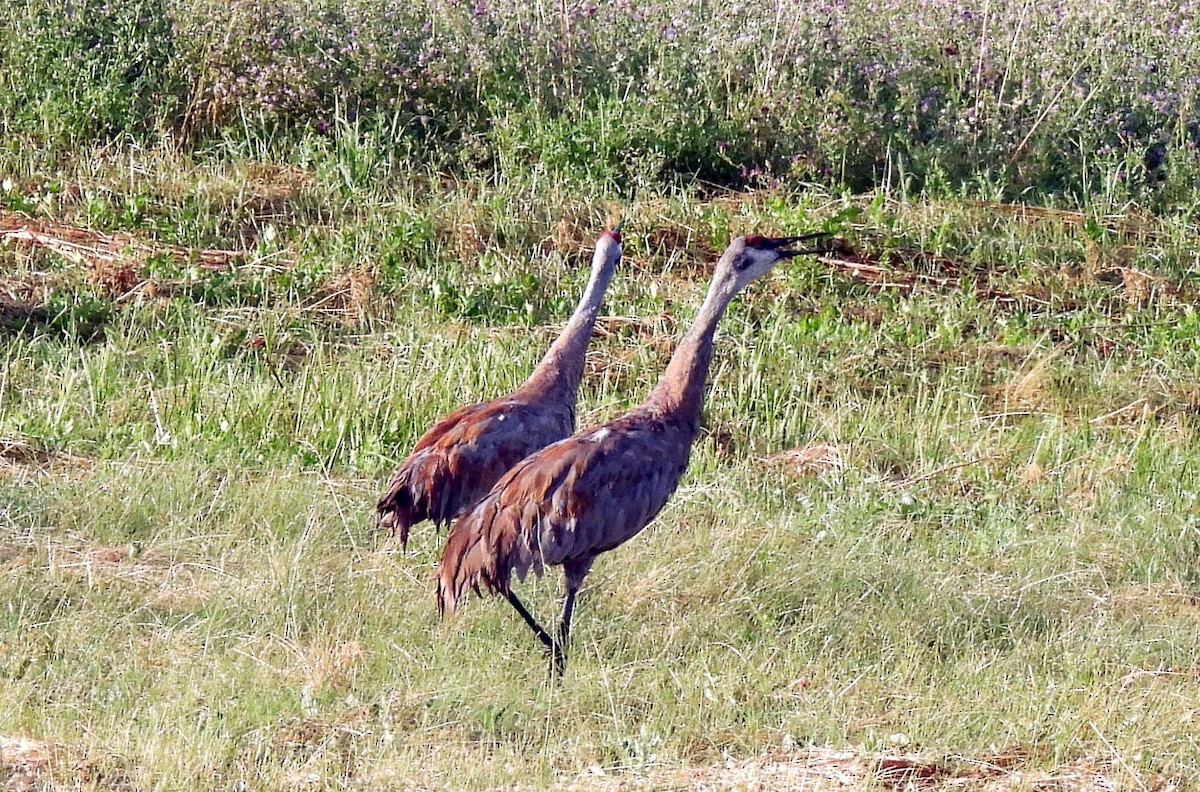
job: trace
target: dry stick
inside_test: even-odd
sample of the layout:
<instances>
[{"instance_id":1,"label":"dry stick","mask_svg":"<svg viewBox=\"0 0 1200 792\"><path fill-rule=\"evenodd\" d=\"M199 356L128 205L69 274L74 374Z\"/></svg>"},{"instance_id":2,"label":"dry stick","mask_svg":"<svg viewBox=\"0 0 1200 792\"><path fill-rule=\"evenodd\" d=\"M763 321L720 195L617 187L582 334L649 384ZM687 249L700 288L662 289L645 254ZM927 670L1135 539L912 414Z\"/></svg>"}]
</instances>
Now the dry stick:
<instances>
[{"instance_id":1,"label":"dry stick","mask_svg":"<svg viewBox=\"0 0 1200 792\"><path fill-rule=\"evenodd\" d=\"M1003 102L1005 92L1011 71L1016 49L1017 42L1025 22L1027 13L1033 0L1026 0L1022 7L1018 18L1017 25L1010 43L1008 56L1006 60L1005 67L997 95L997 102Z\"/></svg>"},{"instance_id":2,"label":"dry stick","mask_svg":"<svg viewBox=\"0 0 1200 792\"><path fill-rule=\"evenodd\" d=\"M831 265L837 268L848 270L855 274L868 274L882 278L887 276L888 273L881 268L875 265L865 264L858 262L847 261L829 256L817 256L818 260ZM896 284L910 286L912 284Z\"/></svg>"},{"instance_id":3,"label":"dry stick","mask_svg":"<svg viewBox=\"0 0 1200 792\"><path fill-rule=\"evenodd\" d=\"M948 464L927 473L915 476L911 476L888 485L891 489L897 489L928 480L947 472L971 466L994 458L995 454L988 454L974 459Z\"/></svg>"},{"instance_id":4,"label":"dry stick","mask_svg":"<svg viewBox=\"0 0 1200 792\"><path fill-rule=\"evenodd\" d=\"M1062 84L1052 100L1046 104L1041 113L1017 147L1006 166L1011 167L1023 154L1025 149L1033 135L1053 110L1059 100L1086 64L1089 58L1098 48L1099 44L1095 43L1080 60L1072 73Z\"/></svg>"},{"instance_id":5,"label":"dry stick","mask_svg":"<svg viewBox=\"0 0 1200 792\"><path fill-rule=\"evenodd\" d=\"M1148 397L1142 397L1127 405L1100 416L1090 419L1088 423L1094 425L1148 403Z\"/></svg>"},{"instance_id":6,"label":"dry stick","mask_svg":"<svg viewBox=\"0 0 1200 792\"><path fill-rule=\"evenodd\" d=\"M770 82L774 72L775 67L774 62L774 54L782 19L783 10L785 4L779 3L776 7L776 13L774 22L766 67L764 71L762 88L764 95L769 95L770 87Z\"/></svg>"},{"instance_id":7,"label":"dry stick","mask_svg":"<svg viewBox=\"0 0 1200 792\"><path fill-rule=\"evenodd\" d=\"M24 229L0 232L2 238L34 243L50 249L76 264L85 264L88 260L83 251L89 253L91 258L108 261L116 261L116 257L110 253L106 253L97 248L85 246L48 235L35 232Z\"/></svg>"},{"instance_id":8,"label":"dry stick","mask_svg":"<svg viewBox=\"0 0 1200 792\"><path fill-rule=\"evenodd\" d=\"M192 248L172 244L143 242L126 233L107 234L76 227L36 221L16 213L0 211L0 239L11 239L28 242L46 247L76 263L86 263L88 259L117 262L123 259L121 251L127 248L150 254L166 254L176 259L193 260L200 266L211 269L223 269L234 261L247 257L244 251Z\"/></svg>"},{"instance_id":9,"label":"dry stick","mask_svg":"<svg viewBox=\"0 0 1200 792\"><path fill-rule=\"evenodd\" d=\"M982 89L982 73L987 47L987 36L988 24L990 17L990 2L985 2L983 12L983 19L980 32L979 47L977 62L975 94L975 106L979 107Z\"/></svg>"},{"instance_id":10,"label":"dry stick","mask_svg":"<svg viewBox=\"0 0 1200 792\"><path fill-rule=\"evenodd\" d=\"M270 350L264 346L263 353L263 359L266 366L273 379L274 379L280 390L284 390L285 386L271 357Z\"/></svg>"},{"instance_id":11,"label":"dry stick","mask_svg":"<svg viewBox=\"0 0 1200 792\"><path fill-rule=\"evenodd\" d=\"M871 283L884 288L900 288L913 289L918 283L931 285L943 288L958 288L962 282L959 278L945 278L908 272L892 273L878 266L843 260L827 256L819 256L818 260L839 269L846 270L856 276L868 276L876 279ZM1010 293L984 289L976 289L977 296L998 301L1016 301L1017 297ZM898 281L890 281L882 280L890 275L895 275L906 280Z\"/></svg>"},{"instance_id":12,"label":"dry stick","mask_svg":"<svg viewBox=\"0 0 1200 792\"><path fill-rule=\"evenodd\" d=\"M321 474L322 479L328 489L343 526L344 531L349 541L352 551L356 554L359 550L358 544L350 527L350 522L346 514L338 497L338 493L328 472L323 470Z\"/></svg>"},{"instance_id":13,"label":"dry stick","mask_svg":"<svg viewBox=\"0 0 1200 792\"><path fill-rule=\"evenodd\" d=\"M1017 216L1023 221L1027 222L1032 219L1045 220L1057 220L1064 223L1081 224L1090 218L1083 212L1026 204L1001 202L979 199L972 199L965 202L973 207L992 213L1001 212ZM1145 228L1148 221L1140 221L1127 211L1115 212L1111 211L1104 214L1094 215L1094 219L1116 233L1149 238L1161 238L1165 232ZM1096 92L1094 88L1083 101L1072 119L1078 117Z\"/></svg>"},{"instance_id":14,"label":"dry stick","mask_svg":"<svg viewBox=\"0 0 1200 792\"><path fill-rule=\"evenodd\" d=\"M1130 776L1137 784L1139 788L1144 792L1149 788L1141 778L1127 763L1124 758L1098 728L1093 721L1089 721L1088 725L1111 752L1117 762Z\"/></svg>"}]
</instances>

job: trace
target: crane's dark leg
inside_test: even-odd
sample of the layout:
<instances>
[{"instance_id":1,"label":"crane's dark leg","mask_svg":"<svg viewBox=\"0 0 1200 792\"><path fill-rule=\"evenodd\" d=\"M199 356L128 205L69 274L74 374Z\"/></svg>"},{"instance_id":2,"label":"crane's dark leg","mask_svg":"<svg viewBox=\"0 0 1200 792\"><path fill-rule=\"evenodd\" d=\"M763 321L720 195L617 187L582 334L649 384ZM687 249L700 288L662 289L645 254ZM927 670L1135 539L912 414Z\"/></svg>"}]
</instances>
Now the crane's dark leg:
<instances>
[{"instance_id":1,"label":"crane's dark leg","mask_svg":"<svg viewBox=\"0 0 1200 792\"><path fill-rule=\"evenodd\" d=\"M564 579L566 591L562 614L560 619L557 639L551 647L551 674L561 676L565 672L566 660L566 652L569 642L570 625L577 593L594 560L590 558L564 562Z\"/></svg>"},{"instance_id":2,"label":"crane's dark leg","mask_svg":"<svg viewBox=\"0 0 1200 792\"><path fill-rule=\"evenodd\" d=\"M506 597L513 608L517 611L539 639L545 646L553 651L555 643L551 636L539 625L517 597L511 591L507 591Z\"/></svg>"},{"instance_id":3,"label":"crane's dark leg","mask_svg":"<svg viewBox=\"0 0 1200 792\"><path fill-rule=\"evenodd\" d=\"M560 676L564 675L566 662L566 651L569 644L569 634L571 618L578 586L571 586L569 582L562 614L559 624L557 639L551 648L552 658L551 674Z\"/></svg>"}]
</instances>

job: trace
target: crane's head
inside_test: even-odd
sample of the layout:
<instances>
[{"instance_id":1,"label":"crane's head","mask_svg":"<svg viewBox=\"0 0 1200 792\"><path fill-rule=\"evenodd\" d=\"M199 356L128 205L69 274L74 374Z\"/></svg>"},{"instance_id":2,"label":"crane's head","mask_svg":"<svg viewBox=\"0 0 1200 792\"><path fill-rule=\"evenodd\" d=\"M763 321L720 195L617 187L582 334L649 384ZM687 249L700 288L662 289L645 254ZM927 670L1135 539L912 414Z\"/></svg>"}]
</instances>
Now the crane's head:
<instances>
[{"instance_id":1,"label":"crane's head","mask_svg":"<svg viewBox=\"0 0 1200 792\"><path fill-rule=\"evenodd\" d=\"M603 266L609 268L615 267L622 255L622 246L621 229L624 221L620 221L614 229L603 232L597 241L593 261L593 268Z\"/></svg>"},{"instance_id":2,"label":"crane's head","mask_svg":"<svg viewBox=\"0 0 1200 792\"><path fill-rule=\"evenodd\" d=\"M732 289L736 291L769 271L780 261L800 255L823 252L826 248L791 249L795 243L825 238L831 235L824 233L814 233L798 236L772 238L754 234L735 238L726 249L719 260L715 277L732 279Z\"/></svg>"}]
</instances>

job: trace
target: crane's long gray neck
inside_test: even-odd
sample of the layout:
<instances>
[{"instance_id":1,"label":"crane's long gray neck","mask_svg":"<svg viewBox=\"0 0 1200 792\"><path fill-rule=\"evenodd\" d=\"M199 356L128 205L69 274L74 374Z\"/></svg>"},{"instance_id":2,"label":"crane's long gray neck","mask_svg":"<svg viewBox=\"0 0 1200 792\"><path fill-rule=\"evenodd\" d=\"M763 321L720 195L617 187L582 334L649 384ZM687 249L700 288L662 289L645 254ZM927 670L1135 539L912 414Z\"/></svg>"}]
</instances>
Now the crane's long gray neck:
<instances>
[{"instance_id":1,"label":"crane's long gray neck","mask_svg":"<svg viewBox=\"0 0 1200 792\"><path fill-rule=\"evenodd\" d=\"M569 405L573 414L579 385L582 378L588 345L604 293L614 273L617 257L611 257L598 247L594 257L590 277L579 303L562 332L552 345L527 381L521 386L520 391L558 399Z\"/></svg>"},{"instance_id":2,"label":"crane's long gray neck","mask_svg":"<svg viewBox=\"0 0 1200 792\"><path fill-rule=\"evenodd\" d=\"M693 432L698 432L707 375L712 354L715 329L729 302L738 290L738 286L718 278L714 280L692 326L679 343L667 367L646 402L652 411L670 412L693 424Z\"/></svg>"}]
</instances>

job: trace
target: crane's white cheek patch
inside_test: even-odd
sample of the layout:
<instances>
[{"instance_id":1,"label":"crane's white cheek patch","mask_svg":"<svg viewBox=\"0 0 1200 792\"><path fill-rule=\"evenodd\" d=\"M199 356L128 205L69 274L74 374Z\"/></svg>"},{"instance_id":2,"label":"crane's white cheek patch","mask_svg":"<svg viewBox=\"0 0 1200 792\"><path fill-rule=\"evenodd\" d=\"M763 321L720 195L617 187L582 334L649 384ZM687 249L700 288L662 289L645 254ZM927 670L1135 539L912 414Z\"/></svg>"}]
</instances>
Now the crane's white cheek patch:
<instances>
[{"instance_id":1,"label":"crane's white cheek patch","mask_svg":"<svg viewBox=\"0 0 1200 792\"><path fill-rule=\"evenodd\" d=\"M592 435L592 442L599 443L603 441L613 433L607 428L601 428Z\"/></svg>"}]
</instances>

